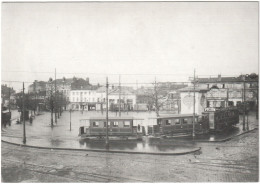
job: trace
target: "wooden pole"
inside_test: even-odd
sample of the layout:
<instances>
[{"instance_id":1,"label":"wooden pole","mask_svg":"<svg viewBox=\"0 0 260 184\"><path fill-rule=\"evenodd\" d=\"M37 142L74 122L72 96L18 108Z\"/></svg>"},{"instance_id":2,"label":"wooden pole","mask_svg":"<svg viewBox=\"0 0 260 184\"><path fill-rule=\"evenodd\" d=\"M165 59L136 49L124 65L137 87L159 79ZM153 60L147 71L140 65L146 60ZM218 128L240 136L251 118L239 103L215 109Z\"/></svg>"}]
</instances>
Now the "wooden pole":
<instances>
[{"instance_id":1,"label":"wooden pole","mask_svg":"<svg viewBox=\"0 0 260 184\"><path fill-rule=\"evenodd\" d=\"M246 104L245 97L245 76L243 76L243 104L244 102L243 107L243 129L245 132L245 117L246 106L245 102Z\"/></svg>"},{"instance_id":2,"label":"wooden pole","mask_svg":"<svg viewBox=\"0 0 260 184\"><path fill-rule=\"evenodd\" d=\"M25 121L25 101L24 88L25 90L24 85L24 81L23 84L23 106L22 104L23 112L23 143L26 144L26 136Z\"/></svg>"},{"instance_id":3,"label":"wooden pole","mask_svg":"<svg viewBox=\"0 0 260 184\"><path fill-rule=\"evenodd\" d=\"M119 117L121 117L121 87L120 78L120 74L119 76Z\"/></svg>"},{"instance_id":4,"label":"wooden pole","mask_svg":"<svg viewBox=\"0 0 260 184\"><path fill-rule=\"evenodd\" d=\"M106 148L109 149L109 145L108 130L108 78L106 78Z\"/></svg>"},{"instance_id":5,"label":"wooden pole","mask_svg":"<svg viewBox=\"0 0 260 184\"><path fill-rule=\"evenodd\" d=\"M195 68L194 70L194 79L193 83L194 81L193 88L193 93L194 91L193 100L193 129L192 136L195 137Z\"/></svg>"},{"instance_id":6,"label":"wooden pole","mask_svg":"<svg viewBox=\"0 0 260 184\"><path fill-rule=\"evenodd\" d=\"M55 92L54 103L54 107L55 119L55 123L57 123L57 103L56 99L57 101L56 94L56 67L55 69Z\"/></svg>"}]
</instances>

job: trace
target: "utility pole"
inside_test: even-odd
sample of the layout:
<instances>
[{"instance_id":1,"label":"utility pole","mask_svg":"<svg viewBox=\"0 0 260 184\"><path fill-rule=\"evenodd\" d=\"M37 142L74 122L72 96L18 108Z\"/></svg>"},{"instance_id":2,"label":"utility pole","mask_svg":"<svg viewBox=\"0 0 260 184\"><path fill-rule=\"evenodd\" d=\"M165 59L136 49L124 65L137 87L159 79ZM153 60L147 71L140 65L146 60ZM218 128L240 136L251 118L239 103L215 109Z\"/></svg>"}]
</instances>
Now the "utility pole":
<instances>
[{"instance_id":1,"label":"utility pole","mask_svg":"<svg viewBox=\"0 0 260 184\"><path fill-rule=\"evenodd\" d=\"M195 135L195 68L194 71L194 79L193 83L194 81L193 88L193 93L194 91L193 98L193 130L192 135L194 139Z\"/></svg>"},{"instance_id":2,"label":"utility pole","mask_svg":"<svg viewBox=\"0 0 260 184\"><path fill-rule=\"evenodd\" d=\"M57 103L56 99L57 101L56 96L56 67L55 69L55 93L54 102L54 106L55 120L56 125L57 123Z\"/></svg>"},{"instance_id":3,"label":"utility pole","mask_svg":"<svg viewBox=\"0 0 260 184\"><path fill-rule=\"evenodd\" d=\"M120 80L121 76L119 74L119 117L121 117L121 85Z\"/></svg>"},{"instance_id":4,"label":"utility pole","mask_svg":"<svg viewBox=\"0 0 260 184\"><path fill-rule=\"evenodd\" d=\"M9 101L8 105L9 111L10 113L10 99L11 91L10 93L11 88L10 87L10 83L9 86Z\"/></svg>"},{"instance_id":5,"label":"utility pole","mask_svg":"<svg viewBox=\"0 0 260 184\"><path fill-rule=\"evenodd\" d=\"M71 130L71 114L72 110L71 107L69 111L70 113L70 132Z\"/></svg>"},{"instance_id":6,"label":"utility pole","mask_svg":"<svg viewBox=\"0 0 260 184\"><path fill-rule=\"evenodd\" d=\"M52 86L52 78L50 78L49 81L51 89L50 94L51 92L50 97L50 102L51 116L51 127L53 127L53 111L54 107L53 98L53 93L52 89L53 91Z\"/></svg>"},{"instance_id":7,"label":"utility pole","mask_svg":"<svg viewBox=\"0 0 260 184\"><path fill-rule=\"evenodd\" d=\"M246 106L245 102L246 104L245 97L245 76L243 76L243 104L244 102L243 107L243 129L245 132L245 117Z\"/></svg>"},{"instance_id":8,"label":"utility pole","mask_svg":"<svg viewBox=\"0 0 260 184\"><path fill-rule=\"evenodd\" d=\"M22 106L23 110L23 143L26 144L26 136L25 121L25 101L24 88L25 90L24 85L24 81L23 84L23 102Z\"/></svg>"},{"instance_id":9,"label":"utility pole","mask_svg":"<svg viewBox=\"0 0 260 184\"><path fill-rule=\"evenodd\" d=\"M159 117L159 113L158 100L157 86L156 80L156 76L155 78L155 84L154 88L155 92L155 104L156 116Z\"/></svg>"},{"instance_id":10,"label":"utility pole","mask_svg":"<svg viewBox=\"0 0 260 184\"><path fill-rule=\"evenodd\" d=\"M137 109L136 107L137 112L137 114L139 109L137 101L138 99L138 81L136 81L136 103Z\"/></svg>"},{"instance_id":11,"label":"utility pole","mask_svg":"<svg viewBox=\"0 0 260 184\"><path fill-rule=\"evenodd\" d=\"M108 85L109 87L108 82L108 76L106 79L106 149L109 149L109 145L108 130Z\"/></svg>"},{"instance_id":12,"label":"utility pole","mask_svg":"<svg viewBox=\"0 0 260 184\"><path fill-rule=\"evenodd\" d=\"M227 103L226 107L229 107L229 88L227 88Z\"/></svg>"}]
</instances>

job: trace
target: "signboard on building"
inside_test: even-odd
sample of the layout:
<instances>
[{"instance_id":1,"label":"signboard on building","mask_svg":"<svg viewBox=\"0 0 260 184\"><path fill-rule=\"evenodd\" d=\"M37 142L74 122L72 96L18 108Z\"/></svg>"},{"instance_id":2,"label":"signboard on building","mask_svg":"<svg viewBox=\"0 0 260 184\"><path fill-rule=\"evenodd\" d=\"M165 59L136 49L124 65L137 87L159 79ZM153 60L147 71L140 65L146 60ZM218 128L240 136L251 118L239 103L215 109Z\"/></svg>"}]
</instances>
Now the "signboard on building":
<instances>
[{"instance_id":1,"label":"signboard on building","mask_svg":"<svg viewBox=\"0 0 260 184\"><path fill-rule=\"evenodd\" d=\"M209 98L227 98L227 89L212 89L206 93L206 97Z\"/></svg>"}]
</instances>

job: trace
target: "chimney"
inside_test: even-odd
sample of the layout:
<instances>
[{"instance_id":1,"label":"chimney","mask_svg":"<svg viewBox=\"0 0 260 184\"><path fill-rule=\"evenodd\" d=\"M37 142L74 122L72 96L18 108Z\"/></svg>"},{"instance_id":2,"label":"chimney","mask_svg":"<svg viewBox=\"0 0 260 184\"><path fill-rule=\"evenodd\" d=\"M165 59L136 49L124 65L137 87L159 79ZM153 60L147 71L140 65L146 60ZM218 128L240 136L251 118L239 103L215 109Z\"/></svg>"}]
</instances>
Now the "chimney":
<instances>
[{"instance_id":1,"label":"chimney","mask_svg":"<svg viewBox=\"0 0 260 184\"><path fill-rule=\"evenodd\" d=\"M219 74L218 77L218 81L221 81L221 74Z\"/></svg>"}]
</instances>

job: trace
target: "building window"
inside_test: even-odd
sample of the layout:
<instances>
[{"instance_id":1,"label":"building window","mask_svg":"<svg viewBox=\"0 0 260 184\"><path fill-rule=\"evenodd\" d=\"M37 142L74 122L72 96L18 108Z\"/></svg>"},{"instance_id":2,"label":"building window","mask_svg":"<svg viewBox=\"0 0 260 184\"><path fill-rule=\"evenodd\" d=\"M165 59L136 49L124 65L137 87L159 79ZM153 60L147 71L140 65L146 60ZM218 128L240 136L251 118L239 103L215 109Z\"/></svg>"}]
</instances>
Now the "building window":
<instances>
[{"instance_id":1,"label":"building window","mask_svg":"<svg viewBox=\"0 0 260 184\"><path fill-rule=\"evenodd\" d=\"M86 98L84 98L85 103L86 102Z\"/></svg>"},{"instance_id":2,"label":"building window","mask_svg":"<svg viewBox=\"0 0 260 184\"><path fill-rule=\"evenodd\" d=\"M73 96L73 101L74 103L75 99Z\"/></svg>"},{"instance_id":3,"label":"building window","mask_svg":"<svg viewBox=\"0 0 260 184\"><path fill-rule=\"evenodd\" d=\"M79 99L77 96L77 101L78 103Z\"/></svg>"},{"instance_id":4,"label":"building window","mask_svg":"<svg viewBox=\"0 0 260 184\"><path fill-rule=\"evenodd\" d=\"M225 84L222 84L222 88L225 88Z\"/></svg>"}]
</instances>

